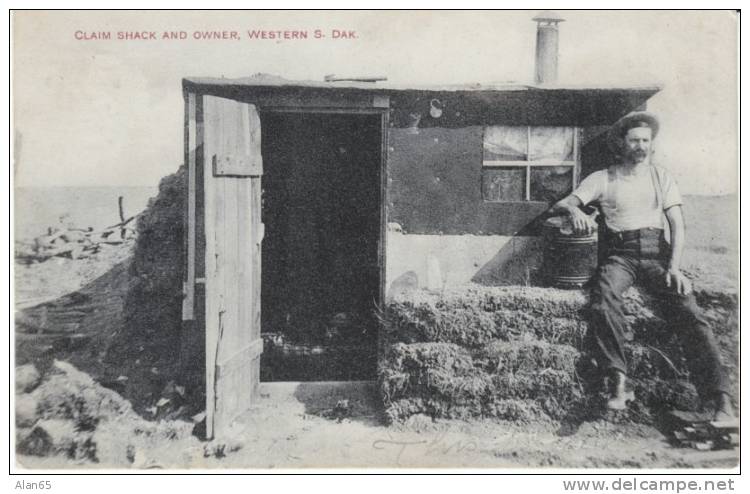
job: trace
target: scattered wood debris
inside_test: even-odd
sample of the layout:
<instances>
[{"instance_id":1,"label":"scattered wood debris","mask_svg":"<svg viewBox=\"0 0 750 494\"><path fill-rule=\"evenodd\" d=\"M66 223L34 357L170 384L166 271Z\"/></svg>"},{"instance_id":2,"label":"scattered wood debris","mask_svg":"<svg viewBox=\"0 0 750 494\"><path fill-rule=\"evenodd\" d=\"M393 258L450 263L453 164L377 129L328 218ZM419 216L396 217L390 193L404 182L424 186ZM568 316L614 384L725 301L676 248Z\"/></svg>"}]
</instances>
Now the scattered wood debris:
<instances>
[{"instance_id":1,"label":"scattered wood debris","mask_svg":"<svg viewBox=\"0 0 750 494\"><path fill-rule=\"evenodd\" d=\"M669 418L677 427L673 433L677 446L691 448L701 451L724 449L732 449L740 445L739 426L738 420L720 421L713 421L708 417L701 414L682 411L674 411L669 414Z\"/></svg>"},{"instance_id":2,"label":"scattered wood debris","mask_svg":"<svg viewBox=\"0 0 750 494\"><path fill-rule=\"evenodd\" d=\"M118 196L119 222L98 231L91 227L81 228L68 221L68 215L61 216L59 226L49 226L47 233L34 238L32 243L16 243L16 259L28 262L42 262L55 257L64 257L75 259L86 257L98 252L104 245L118 245L132 241L136 235L133 221L138 215L125 218L123 196Z\"/></svg>"}]
</instances>

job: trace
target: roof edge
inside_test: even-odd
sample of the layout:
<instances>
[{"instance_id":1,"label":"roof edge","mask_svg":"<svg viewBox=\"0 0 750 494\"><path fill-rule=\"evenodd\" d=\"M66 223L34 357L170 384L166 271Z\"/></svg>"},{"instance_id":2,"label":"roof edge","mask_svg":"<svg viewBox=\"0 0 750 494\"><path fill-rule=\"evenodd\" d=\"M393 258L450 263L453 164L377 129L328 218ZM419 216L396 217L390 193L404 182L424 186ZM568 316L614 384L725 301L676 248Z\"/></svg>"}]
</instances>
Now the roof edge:
<instances>
[{"instance_id":1,"label":"roof edge","mask_svg":"<svg viewBox=\"0 0 750 494\"><path fill-rule=\"evenodd\" d=\"M300 81L288 80L277 76L257 75L252 77L231 79L225 78L186 77L182 79L183 87L191 86L220 87L246 87L279 89L283 88L294 89L344 89L391 92L405 91L446 92L479 92L484 91L493 92L528 91L636 91L656 93L662 90L665 85L658 83L631 85L564 84L548 84L490 83L482 84L478 83L439 85L409 84L377 83L346 81L335 82L313 81L304 80Z\"/></svg>"}]
</instances>

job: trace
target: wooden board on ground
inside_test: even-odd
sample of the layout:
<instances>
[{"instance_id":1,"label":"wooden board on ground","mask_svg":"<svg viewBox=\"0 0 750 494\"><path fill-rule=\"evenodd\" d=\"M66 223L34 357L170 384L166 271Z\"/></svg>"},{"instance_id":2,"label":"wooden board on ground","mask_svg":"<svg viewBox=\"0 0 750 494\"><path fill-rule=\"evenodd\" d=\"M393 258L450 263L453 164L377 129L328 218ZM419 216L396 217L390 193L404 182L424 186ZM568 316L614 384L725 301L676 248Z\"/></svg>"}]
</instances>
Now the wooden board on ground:
<instances>
[{"instance_id":1,"label":"wooden board on ground","mask_svg":"<svg viewBox=\"0 0 750 494\"><path fill-rule=\"evenodd\" d=\"M671 427L673 438L678 446L692 448L700 451L723 450L732 450L739 445L740 441L738 420L713 421L713 414L683 411L676 410L666 414Z\"/></svg>"}]
</instances>

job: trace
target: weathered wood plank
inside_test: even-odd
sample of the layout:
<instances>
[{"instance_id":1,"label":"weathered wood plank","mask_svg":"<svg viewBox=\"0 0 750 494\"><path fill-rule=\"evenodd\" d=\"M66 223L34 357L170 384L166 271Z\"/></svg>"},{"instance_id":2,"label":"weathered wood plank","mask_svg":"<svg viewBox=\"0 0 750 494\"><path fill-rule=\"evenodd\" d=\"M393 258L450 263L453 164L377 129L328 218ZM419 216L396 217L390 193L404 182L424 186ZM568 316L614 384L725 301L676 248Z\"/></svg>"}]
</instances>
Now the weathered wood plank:
<instances>
[{"instance_id":1,"label":"weathered wood plank","mask_svg":"<svg viewBox=\"0 0 750 494\"><path fill-rule=\"evenodd\" d=\"M216 375L217 379L216 392L217 399L216 404L216 414L214 436L219 437L225 436L237 415L236 410L246 410L253 399L257 385L249 384L258 380L255 366L251 364L258 361L263 345L262 340L258 339L252 342L244 348L232 355L217 366Z\"/></svg>"},{"instance_id":2,"label":"weathered wood plank","mask_svg":"<svg viewBox=\"0 0 750 494\"><path fill-rule=\"evenodd\" d=\"M243 366L247 366L247 363L252 361L262 354L263 350L263 342L262 338L257 338L241 349L233 351L223 362L217 365L216 373L218 378L228 375L237 371L236 367Z\"/></svg>"},{"instance_id":3,"label":"weathered wood plank","mask_svg":"<svg viewBox=\"0 0 750 494\"><path fill-rule=\"evenodd\" d=\"M201 164L204 172L204 224L205 246L205 302L206 396L206 434L209 439L214 436L215 391L216 349L219 331L218 320L216 241L216 212L215 187L213 175L206 172L205 158ZM211 138L216 129L217 122L212 106L204 96L204 156L212 156L214 146Z\"/></svg>"},{"instance_id":4,"label":"weathered wood plank","mask_svg":"<svg viewBox=\"0 0 750 494\"><path fill-rule=\"evenodd\" d=\"M264 233L264 226L261 221L261 180L259 179L253 179L250 187L251 201L251 214L250 218L251 222L250 230L252 233L252 280L251 287L252 291L251 296L253 313L252 320L253 338L260 337L261 283L262 276L261 267L261 250Z\"/></svg>"},{"instance_id":5,"label":"weathered wood plank","mask_svg":"<svg viewBox=\"0 0 750 494\"><path fill-rule=\"evenodd\" d=\"M261 252L263 233L261 219L261 178L253 178L249 188L251 195L251 207L250 214L251 224L250 231L252 236L250 245L251 263L250 303L251 301L250 321L251 339L261 339L261 282L262 278L261 267ZM257 398L259 391L260 361L260 354L251 364L253 374L251 396Z\"/></svg>"},{"instance_id":6,"label":"weathered wood plank","mask_svg":"<svg viewBox=\"0 0 750 494\"><path fill-rule=\"evenodd\" d=\"M194 320L195 316L195 284L196 222L196 154L197 143L196 138L196 97L195 93L189 93L186 98L185 133L185 156L187 187L187 198L185 222L186 248L186 270L182 311L182 321Z\"/></svg>"},{"instance_id":7,"label":"weathered wood plank","mask_svg":"<svg viewBox=\"0 0 750 494\"><path fill-rule=\"evenodd\" d=\"M245 149L254 162L260 167L260 175L262 175L263 163L261 149L261 125L260 116L255 106L250 105L245 114L247 117L247 125L249 140L248 145Z\"/></svg>"},{"instance_id":8,"label":"weathered wood plank","mask_svg":"<svg viewBox=\"0 0 750 494\"><path fill-rule=\"evenodd\" d=\"M206 242L204 221L205 217L204 205L205 201L205 182L204 178L205 174L205 168L203 165L204 155L204 144L203 97L196 97L196 139L197 145L195 150L196 160L196 199L195 203L196 217L196 238L195 261L195 270L196 282L201 279L205 280L205 246ZM200 314L196 314L196 318L204 317L203 310L203 306L196 304L196 311L200 311Z\"/></svg>"},{"instance_id":9,"label":"weathered wood plank","mask_svg":"<svg viewBox=\"0 0 750 494\"><path fill-rule=\"evenodd\" d=\"M183 298L182 303L182 321L188 321L194 316L187 306L188 291L187 286L191 266L188 258L189 228L190 219L187 204L189 197L183 210L183 241L184 253L183 275L182 280L183 284L182 291ZM186 179L185 194L189 196L187 181L189 180L190 166L189 149L196 144L190 140L189 129L190 114L189 93L184 93L184 100L183 151Z\"/></svg>"},{"instance_id":10,"label":"weathered wood plank","mask_svg":"<svg viewBox=\"0 0 750 494\"><path fill-rule=\"evenodd\" d=\"M388 214L386 205L389 201L388 194L388 173L387 169L389 149L388 138L388 131L390 124L390 120L389 113L386 112L381 115L380 129L381 152L379 177L380 191L380 198L379 213L380 217L378 243L378 286L379 284L377 306L380 307L385 307L385 292L386 272L387 232Z\"/></svg>"},{"instance_id":11,"label":"weathered wood plank","mask_svg":"<svg viewBox=\"0 0 750 494\"><path fill-rule=\"evenodd\" d=\"M389 96L385 95L381 95L375 94L373 98L372 106L376 108L390 108L390 100Z\"/></svg>"},{"instance_id":12,"label":"weathered wood plank","mask_svg":"<svg viewBox=\"0 0 750 494\"><path fill-rule=\"evenodd\" d=\"M195 84L184 79L183 86L186 91L197 91L221 97L242 99L247 103L263 108L268 107L332 108L365 109L373 108L377 102L382 105L381 101L374 101L373 92L369 90L346 90L342 91L326 89L321 90L313 88L290 88L281 90L270 88L254 87L252 91L242 91L237 87L224 87L216 85Z\"/></svg>"},{"instance_id":13,"label":"weathered wood plank","mask_svg":"<svg viewBox=\"0 0 750 494\"><path fill-rule=\"evenodd\" d=\"M238 232L241 227L238 223L237 205L238 182L246 179L218 177L214 179L223 183L223 201L224 213L221 219L223 230L223 235L221 239L224 256L224 261L221 267L224 291L223 319L225 327L221 339L221 349L217 362L218 366L227 356L243 346L243 336L238 315L240 301L238 296L239 282L238 275L240 263L238 245Z\"/></svg>"},{"instance_id":14,"label":"weathered wood plank","mask_svg":"<svg viewBox=\"0 0 750 494\"><path fill-rule=\"evenodd\" d=\"M250 177L262 175L262 164L254 161L251 156L221 155L213 155L213 167L212 171L214 176Z\"/></svg>"},{"instance_id":15,"label":"weathered wood plank","mask_svg":"<svg viewBox=\"0 0 750 494\"><path fill-rule=\"evenodd\" d=\"M213 234L208 242L213 244L213 257L212 274L207 276L207 297L213 300L211 315L207 314L206 328L213 333L213 347L207 347L207 352L210 352L214 369L218 363L221 355L223 342L223 335L227 327L225 310L225 274L226 252L224 247L225 229L224 214L225 180L218 180L214 178L207 178L207 185L210 181L213 192ZM214 414L214 420L212 425L215 429L217 424L216 405L219 395L218 383L214 372L212 380L207 382L207 386L211 385L215 400L211 404L211 408ZM213 281L209 287L209 280ZM210 173L205 173L209 177Z\"/></svg>"},{"instance_id":16,"label":"weathered wood plank","mask_svg":"<svg viewBox=\"0 0 750 494\"><path fill-rule=\"evenodd\" d=\"M240 226L237 237L238 245L238 252L242 252L243 258L252 254L248 250L252 240L252 235L249 227L242 227L250 224L251 202L249 191L250 179L235 179L239 187L237 201L236 224ZM245 331L250 331L251 300L251 267L249 262L239 262L238 267L238 320L241 327Z\"/></svg>"}]
</instances>

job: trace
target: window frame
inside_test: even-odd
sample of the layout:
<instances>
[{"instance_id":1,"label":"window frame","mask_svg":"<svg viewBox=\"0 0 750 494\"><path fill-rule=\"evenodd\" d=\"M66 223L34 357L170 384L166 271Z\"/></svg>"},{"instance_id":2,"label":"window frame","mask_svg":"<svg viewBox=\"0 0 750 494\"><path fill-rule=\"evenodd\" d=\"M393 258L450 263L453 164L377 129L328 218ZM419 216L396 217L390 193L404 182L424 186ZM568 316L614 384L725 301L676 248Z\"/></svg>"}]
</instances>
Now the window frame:
<instances>
[{"instance_id":1,"label":"window frame","mask_svg":"<svg viewBox=\"0 0 750 494\"><path fill-rule=\"evenodd\" d=\"M581 127L573 126L529 125L505 126L501 125L498 127L525 127L527 131L526 148L526 160L484 160L484 142L487 128L495 126L484 126L482 136L483 151L482 158L482 180L484 180L484 169L516 168L523 167L525 171L525 200L517 200L499 201L487 199L482 191L482 201L488 203L515 203L519 204L530 203L546 204L547 201L531 200L531 170L535 167L544 167L563 166L572 168L572 191L579 184L581 162L580 155ZM553 159L529 160L531 143L531 129L542 127L565 127L573 129L573 160L557 160Z\"/></svg>"}]
</instances>

